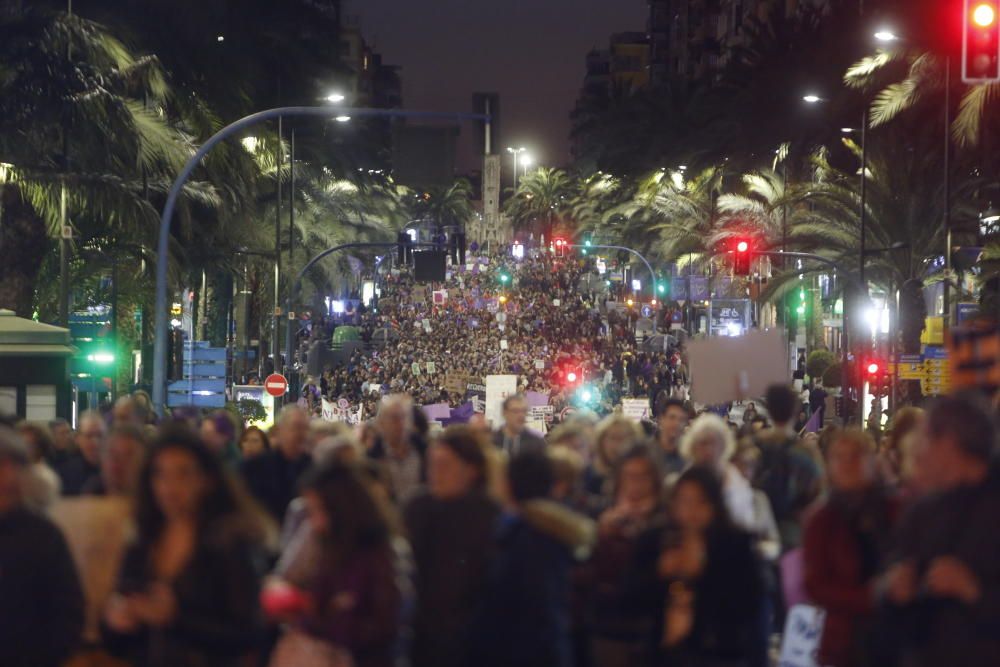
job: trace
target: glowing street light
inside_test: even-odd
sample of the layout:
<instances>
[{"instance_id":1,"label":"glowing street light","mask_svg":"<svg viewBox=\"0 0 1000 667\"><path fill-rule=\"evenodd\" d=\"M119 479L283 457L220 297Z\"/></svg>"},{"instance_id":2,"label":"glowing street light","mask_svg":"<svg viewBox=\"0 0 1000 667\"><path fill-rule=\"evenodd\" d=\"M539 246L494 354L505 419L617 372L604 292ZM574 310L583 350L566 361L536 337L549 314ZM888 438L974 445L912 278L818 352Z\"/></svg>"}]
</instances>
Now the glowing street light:
<instances>
[{"instance_id":1,"label":"glowing street light","mask_svg":"<svg viewBox=\"0 0 1000 667\"><path fill-rule=\"evenodd\" d=\"M347 98L344 94L337 92L333 92L325 98L327 102L334 103L338 103L342 102Z\"/></svg>"},{"instance_id":2,"label":"glowing street light","mask_svg":"<svg viewBox=\"0 0 1000 667\"><path fill-rule=\"evenodd\" d=\"M803 101L810 104L815 104L821 101L820 97L814 94L807 94L802 97Z\"/></svg>"}]
</instances>

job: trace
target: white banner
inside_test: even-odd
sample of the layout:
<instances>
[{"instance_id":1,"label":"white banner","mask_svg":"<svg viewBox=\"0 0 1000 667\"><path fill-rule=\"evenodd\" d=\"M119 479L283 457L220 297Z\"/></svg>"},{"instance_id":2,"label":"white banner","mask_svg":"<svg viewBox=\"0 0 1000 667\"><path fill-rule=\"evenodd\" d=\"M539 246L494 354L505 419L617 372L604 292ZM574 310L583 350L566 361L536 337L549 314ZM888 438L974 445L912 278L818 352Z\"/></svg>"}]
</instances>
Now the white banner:
<instances>
[{"instance_id":1,"label":"white banner","mask_svg":"<svg viewBox=\"0 0 1000 667\"><path fill-rule=\"evenodd\" d=\"M357 425L361 423L363 418L363 406L360 404L356 410L352 410L350 407L344 408L339 407L338 405L323 398L322 401L322 417L325 421L342 422L352 425Z\"/></svg>"},{"instance_id":2,"label":"white banner","mask_svg":"<svg viewBox=\"0 0 1000 667\"><path fill-rule=\"evenodd\" d=\"M636 421L651 420L650 402L648 398L644 399L622 399L622 412L623 416Z\"/></svg>"},{"instance_id":3,"label":"white banner","mask_svg":"<svg viewBox=\"0 0 1000 667\"><path fill-rule=\"evenodd\" d=\"M488 375L485 379L486 394L485 407L485 416L488 423L494 428L498 428L502 421L502 403L509 396L517 393L517 375Z\"/></svg>"},{"instance_id":4,"label":"white banner","mask_svg":"<svg viewBox=\"0 0 1000 667\"><path fill-rule=\"evenodd\" d=\"M818 667L817 654L824 625L825 614L823 610L809 605L795 605L788 614L781 649L779 665L783 667Z\"/></svg>"}]
</instances>

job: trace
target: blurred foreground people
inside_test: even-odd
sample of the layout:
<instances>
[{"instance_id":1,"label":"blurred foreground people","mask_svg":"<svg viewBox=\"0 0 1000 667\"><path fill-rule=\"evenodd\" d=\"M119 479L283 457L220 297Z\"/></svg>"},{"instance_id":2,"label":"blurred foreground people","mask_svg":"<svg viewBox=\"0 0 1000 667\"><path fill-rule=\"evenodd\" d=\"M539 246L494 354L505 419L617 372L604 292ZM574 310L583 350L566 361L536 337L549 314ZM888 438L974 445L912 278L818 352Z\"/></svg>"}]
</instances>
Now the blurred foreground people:
<instances>
[{"instance_id":1,"label":"blurred foreground people","mask_svg":"<svg viewBox=\"0 0 1000 667\"><path fill-rule=\"evenodd\" d=\"M240 466L241 454L236 442L237 438L237 426L232 415L227 410L216 410L202 420L200 428L200 437L207 447L222 459L228 469L235 470Z\"/></svg>"},{"instance_id":2,"label":"blurred foreground people","mask_svg":"<svg viewBox=\"0 0 1000 667\"><path fill-rule=\"evenodd\" d=\"M621 416L608 416L597 425L595 437L595 451L593 459L585 474L585 489L590 498L589 504L597 514L610 506L613 489L613 474L621 455L643 440L642 430L636 422Z\"/></svg>"},{"instance_id":3,"label":"blurred foreground people","mask_svg":"<svg viewBox=\"0 0 1000 667\"><path fill-rule=\"evenodd\" d=\"M333 461L312 470L303 483L303 494L308 511L308 524L316 540L316 552L309 567L297 573L291 595L271 588L264 595L271 617L287 622L288 628L275 650L270 663L273 667L295 667L299 664L352 665L359 667L393 667L399 653L401 594L397 581L390 525L365 479L357 468ZM281 605L282 594L291 601L300 600L301 604Z\"/></svg>"},{"instance_id":4,"label":"blurred foreground people","mask_svg":"<svg viewBox=\"0 0 1000 667\"><path fill-rule=\"evenodd\" d=\"M45 426L31 422L23 421L17 424L17 430L26 445L29 462L28 472L24 482L24 499L27 506L40 511L47 511L59 498L61 490L61 479L49 464L55 447L51 435Z\"/></svg>"},{"instance_id":5,"label":"blurred foreground people","mask_svg":"<svg viewBox=\"0 0 1000 667\"><path fill-rule=\"evenodd\" d=\"M104 420L98 412L89 411L82 414L79 419L79 427L76 434L76 451L67 456L56 470L62 480L62 494L70 496L81 494L87 485L97 483L100 477L100 456L103 448L107 430Z\"/></svg>"},{"instance_id":6,"label":"blurred foreground people","mask_svg":"<svg viewBox=\"0 0 1000 667\"><path fill-rule=\"evenodd\" d=\"M0 665L7 667L57 667L67 658L79 642L84 617L82 593L76 570L63 537L55 525L25 505L24 487L28 472L28 458L24 443L11 429L0 425Z\"/></svg>"},{"instance_id":7,"label":"blurred foreground people","mask_svg":"<svg viewBox=\"0 0 1000 667\"><path fill-rule=\"evenodd\" d=\"M675 484L671 497L671 524L658 565L659 575L669 583L664 615L661 619L660 664L684 667L743 667L752 664L753 656L765 642L759 635L762 631L763 595L760 566L750 535L736 527L729 515L720 481L715 472L702 466L695 466L688 469Z\"/></svg>"},{"instance_id":8,"label":"blurred foreground people","mask_svg":"<svg viewBox=\"0 0 1000 667\"><path fill-rule=\"evenodd\" d=\"M995 465L997 429L995 413L977 397L958 395L937 399L928 413L926 423L926 484L935 491L914 503L900 522L890 557L890 565L881 582L888 624L880 635L880 642L898 647L899 664L909 667L984 667L997 664L1000 653L1000 533L997 529L997 518L1000 514L1000 478Z\"/></svg>"},{"instance_id":9,"label":"blurred foreground people","mask_svg":"<svg viewBox=\"0 0 1000 667\"><path fill-rule=\"evenodd\" d=\"M414 408L412 399L405 395L394 395L385 399L380 405L376 420L378 436L368 452L369 457L385 464L391 478L393 495L400 504L404 504L421 490L427 477L426 464L426 441L420 437L414 420Z\"/></svg>"},{"instance_id":10,"label":"blurred foreground people","mask_svg":"<svg viewBox=\"0 0 1000 667\"><path fill-rule=\"evenodd\" d=\"M266 433L257 426L250 426L243 430L238 443L238 449L243 460L254 458L270 450L271 446L269 439Z\"/></svg>"},{"instance_id":11,"label":"blurred foreground people","mask_svg":"<svg viewBox=\"0 0 1000 667\"><path fill-rule=\"evenodd\" d=\"M530 451L544 451L546 444L544 439L526 428L526 423L528 411L528 403L524 396L519 394L515 394L505 398L502 404L502 411L503 425L493 435L493 442L497 447L511 456Z\"/></svg>"},{"instance_id":12,"label":"blurred foreground people","mask_svg":"<svg viewBox=\"0 0 1000 667\"><path fill-rule=\"evenodd\" d=\"M477 616L471 646L473 653L471 664L483 667L570 667L572 660L570 633L570 572L575 560L588 557L595 535L593 523L549 499L554 480L551 461L542 453L528 452L514 457L509 463L507 477L511 501L510 512L502 518L496 538L496 554L491 565L486 588L480 599L481 609Z\"/></svg>"},{"instance_id":13,"label":"blurred foreground people","mask_svg":"<svg viewBox=\"0 0 1000 667\"><path fill-rule=\"evenodd\" d=\"M116 589L104 611L104 638L109 649L139 667L219 666L237 665L256 648L262 626L258 603L258 589L261 573L259 553L270 532L268 522L226 476L221 460L185 428L170 425L160 433L141 472L135 514L137 538L125 553Z\"/></svg>"},{"instance_id":14,"label":"blurred foreground people","mask_svg":"<svg viewBox=\"0 0 1000 667\"><path fill-rule=\"evenodd\" d=\"M834 436L826 454L830 491L829 496L816 508L807 521L804 533L805 588L810 600L826 612L819 654L820 664L832 667L856 667L868 664L866 660L874 602L874 583L887 547L886 543L897 514L897 504L880 484L877 475L874 443L867 433L854 429L840 432Z\"/></svg>"},{"instance_id":15,"label":"blurred foreground people","mask_svg":"<svg viewBox=\"0 0 1000 667\"><path fill-rule=\"evenodd\" d=\"M732 431L721 418L713 414L707 413L697 418L685 434L681 443L682 455L694 466L702 466L714 472L718 477L722 485L729 515L737 525L747 530L752 530L755 524L754 515L754 495L750 484L730 461L736 449L735 439Z\"/></svg>"},{"instance_id":16,"label":"blurred foreground people","mask_svg":"<svg viewBox=\"0 0 1000 667\"><path fill-rule=\"evenodd\" d=\"M687 463L680 450L681 437L688 424L689 416L687 408L683 402L677 399L667 399L662 405L657 420L657 432L656 441L661 458L661 465L665 475L678 474L683 471Z\"/></svg>"},{"instance_id":17,"label":"blurred foreground people","mask_svg":"<svg viewBox=\"0 0 1000 667\"><path fill-rule=\"evenodd\" d=\"M405 509L405 522L416 564L417 607L413 621L414 637L412 660L414 667L446 667L462 665L468 657L469 625L472 615L484 592L489 559L493 551L493 535L501 507L487 494L487 461L484 449L490 444L480 433L467 426L450 426L440 435L429 451L429 491L413 499Z\"/></svg>"},{"instance_id":18,"label":"blurred foreground people","mask_svg":"<svg viewBox=\"0 0 1000 667\"><path fill-rule=\"evenodd\" d=\"M86 621L83 633L84 646L70 665L76 667L108 664L108 655L100 647L100 618L108 600L116 586L118 573L127 543L133 534L133 501L146 446L142 431L131 422L123 422L112 429L101 456L101 475L89 488L90 494L64 498L52 507L51 517L63 531L81 579L86 601Z\"/></svg>"},{"instance_id":19,"label":"blurred foreground people","mask_svg":"<svg viewBox=\"0 0 1000 667\"><path fill-rule=\"evenodd\" d=\"M662 493L663 476L654 452L644 446L635 446L619 459L614 481L614 504L601 515L598 522L598 538L592 559L584 568L583 582L588 596L588 628L591 634L591 652L595 664L607 667L639 665L645 650L644 639L650 635L649 618L629 603L626 589L628 572L634 560L638 541L646 532L662 529L665 517Z\"/></svg>"},{"instance_id":20,"label":"blurred foreground people","mask_svg":"<svg viewBox=\"0 0 1000 667\"><path fill-rule=\"evenodd\" d=\"M309 424L308 415L298 406L286 406L280 414L277 446L243 462L240 470L252 495L266 508L276 522L281 522L292 499L296 497L299 480L309 467L311 460L306 446Z\"/></svg>"},{"instance_id":21,"label":"blurred foreground people","mask_svg":"<svg viewBox=\"0 0 1000 667\"><path fill-rule=\"evenodd\" d=\"M757 443L761 451L761 458L757 468L753 486L766 492L780 532L782 549L786 552L798 547L801 542L801 522L803 513L819 495L822 483L820 470L810 455L798 442L793 426L799 403L798 397L789 387L782 385L773 385L766 392L766 406L774 425L758 434Z\"/></svg>"}]
</instances>

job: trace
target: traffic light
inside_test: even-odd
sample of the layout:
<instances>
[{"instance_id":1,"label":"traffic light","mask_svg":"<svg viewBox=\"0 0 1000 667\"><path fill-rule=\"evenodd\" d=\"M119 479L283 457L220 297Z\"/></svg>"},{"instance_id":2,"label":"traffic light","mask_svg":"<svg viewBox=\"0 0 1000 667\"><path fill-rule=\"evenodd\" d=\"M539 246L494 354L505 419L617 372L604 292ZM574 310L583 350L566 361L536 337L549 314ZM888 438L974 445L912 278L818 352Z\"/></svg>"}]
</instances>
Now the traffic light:
<instances>
[{"instance_id":1,"label":"traffic light","mask_svg":"<svg viewBox=\"0 0 1000 667\"><path fill-rule=\"evenodd\" d=\"M466 237L464 231L459 230L451 234L450 239L450 248L452 263L459 265L465 265L466 243Z\"/></svg>"},{"instance_id":2,"label":"traffic light","mask_svg":"<svg viewBox=\"0 0 1000 667\"><path fill-rule=\"evenodd\" d=\"M963 30L962 73L963 82L970 84L987 83L1000 81L1000 16L998 16L998 0L964 0Z\"/></svg>"},{"instance_id":3,"label":"traffic light","mask_svg":"<svg viewBox=\"0 0 1000 667\"><path fill-rule=\"evenodd\" d=\"M555 246L555 253L557 257L564 257L567 243L565 239L558 238L554 240Z\"/></svg>"},{"instance_id":4,"label":"traffic light","mask_svg":"<svg viewBox=\"0 0 1000 667\"><path fill-rule=\"evenodd\" d=\"M877 359L871 359L866 362L864 368L865 376L869 389L869 394L875 397L881 397L888 396L891 391L891 386L892 380L888 365L882 361Z\"/></svg>"},{"instance_id":5,"label":"traffic light","mask_svg":"<svg viewBox=\"0 0 1000 667\"><path fill-rule=\"evenodd\" d=\"M661 280L656 283L656 293L662 296L667 293L667 283L663 280Z\"/></svg>"},{"instance_id":6,"label":"traffic light","mask_svg":"<svg viewBox=\"0 0 1000 667\"><path fill-rule=\"evenodd\" d=\"M807 296L805 288L800 288L798 295L798 304L796 307L796 313L801 316L806 315L808 309L807 302Z\"/></svg>"},{"instance_id":7,"label":"traffic light","mask_svg":"<svg viewBox=\"0 0 1000 667\"><path fill-rule=\"evenodd\" d=\"M412 240L406 230L402 230L397 235L397 263L401 266L410 262L412 255Z\"/></svg>"},{"instance_id":8,"label":"traffic light","mask_svg":"<svg viewBox=\"0 0 1000 667\"><path fill-rule=\"evenodd\" d=\"M584 407L589 407L598 404L601 399L600 391L597 386L589 385L582 385L576 393L577 403Z\"/></svg>"},{"instance_id":9,"label":"traffic light","mask_svg":"<svg viewBox=\"0 0 1000 667\"><path fill-rule=\"evenodd\" d=\"M752 254L750 241L746 239L738 239L735 244L734 262L733 269L734 275L746 276L750 275L750 270Z\"/></svg>"},{"instance_id":10,"label":"traffic light","mask_svg":"<svg viewBox=\"0 0 1000 667\"><path fill-rule=\"evenodd\" d=\"M510 283L511 277L509 273L505 270L501 270L498 277L501 284L506 286Z\"/></svg>"}]
</instances>

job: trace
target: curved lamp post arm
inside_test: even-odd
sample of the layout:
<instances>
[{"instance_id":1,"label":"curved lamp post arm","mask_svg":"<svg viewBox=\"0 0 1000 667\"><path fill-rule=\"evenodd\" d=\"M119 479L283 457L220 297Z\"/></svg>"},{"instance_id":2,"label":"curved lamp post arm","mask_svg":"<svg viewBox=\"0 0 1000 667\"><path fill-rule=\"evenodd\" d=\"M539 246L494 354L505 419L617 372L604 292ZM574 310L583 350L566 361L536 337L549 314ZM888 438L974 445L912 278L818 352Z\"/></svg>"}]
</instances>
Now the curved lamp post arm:
<instances>
[{"instance_id":1,"label":"curved lamp post arm","mask_svg":"<svg viewBox=\"0 0 1000 667\"><path fill-rule=\"evenodd\" d=\"M281 117L329 117L345 115L358 118L377 117L424 119L481 120L489 122L491 116L483 114L416 111L393 109L351 108L323 106L297 106L270 109L248 115L224 127L206 141L186 163L171 187L161 217L157 244L155 337L154 341L153 406L162 415L166 407L166 372L167 322L166 304L167 288L167 261L171 222L179 198L184 186L193 172L212 148L222 141L258 123Z\"/></svg>"}]
</instances>

